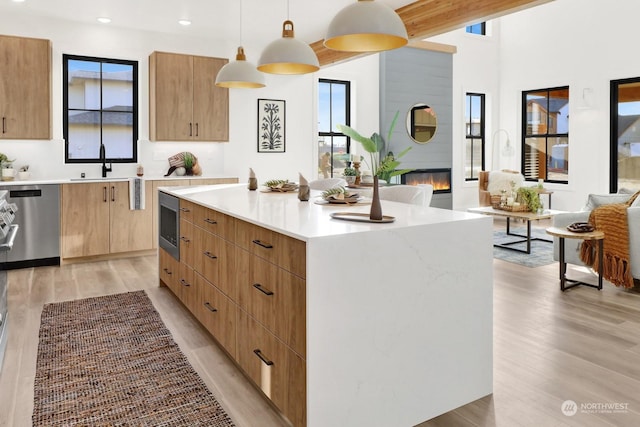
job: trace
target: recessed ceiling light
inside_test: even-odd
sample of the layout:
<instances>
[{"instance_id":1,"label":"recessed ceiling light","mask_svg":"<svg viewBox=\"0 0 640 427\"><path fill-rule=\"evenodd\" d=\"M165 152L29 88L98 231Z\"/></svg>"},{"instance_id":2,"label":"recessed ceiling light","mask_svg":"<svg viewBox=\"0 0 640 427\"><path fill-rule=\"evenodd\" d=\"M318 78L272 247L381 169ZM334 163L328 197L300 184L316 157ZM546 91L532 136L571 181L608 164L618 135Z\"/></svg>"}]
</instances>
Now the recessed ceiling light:
<instances>
[{"instance_id":1,"label":"recessed ceiling light","mask_svg":"<svg viewBox=\"0 0 640 427\"><path fill-rule=\"evenodd\" d=\"M13 0L11 1L18 3L23 2L26 0Z\"/></svg>"},{"instance_id":2,"label":"recessed ceiling light","mask_svg":"<svg viewBox=\"0 0 640 427\"><path fill-rule=\"evenodd\" d=\"M107 17L98 17L97 20L101 23L106 24L111 22L111 19Z\"/></svg>"},{"instance_id":3,"label":"recessed ceiling light","mask_svg":"<svg viewBox=\"0 0 640 427\"><path fill-rule=\"evenodd\" d=\"M191 25L192 22L190 20L182 19L178 21L179 24L184 26L188 26Z\"/></svg>"}]
</instances>

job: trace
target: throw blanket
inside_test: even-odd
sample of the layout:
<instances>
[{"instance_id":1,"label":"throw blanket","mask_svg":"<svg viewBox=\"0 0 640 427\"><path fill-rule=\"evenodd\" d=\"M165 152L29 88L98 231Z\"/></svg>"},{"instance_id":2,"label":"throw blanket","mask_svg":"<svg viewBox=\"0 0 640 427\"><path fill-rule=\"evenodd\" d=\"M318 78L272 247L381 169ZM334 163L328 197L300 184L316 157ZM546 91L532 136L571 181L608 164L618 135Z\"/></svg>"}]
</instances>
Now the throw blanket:
<instances>
[{"instance_id":1,"label":"throw blanket","mask_svg":"<svg viewBox=\"0 0 640 427\"><path fill-rule=\"evenodd\" d=\"M627 213L627 209L640 194L639 190L626 203L608 204L596 208L590 213L589 221L596 229L604 232L605 236L603 244L603 269L602 274L604 278L617 286L623 286L627 288L632 288L634 283L631 271L629 248L629 235ZM580 257L583 262L598 271L598 246L594 240L586 240L581 244Z\"/></svg>"}]
</instances>

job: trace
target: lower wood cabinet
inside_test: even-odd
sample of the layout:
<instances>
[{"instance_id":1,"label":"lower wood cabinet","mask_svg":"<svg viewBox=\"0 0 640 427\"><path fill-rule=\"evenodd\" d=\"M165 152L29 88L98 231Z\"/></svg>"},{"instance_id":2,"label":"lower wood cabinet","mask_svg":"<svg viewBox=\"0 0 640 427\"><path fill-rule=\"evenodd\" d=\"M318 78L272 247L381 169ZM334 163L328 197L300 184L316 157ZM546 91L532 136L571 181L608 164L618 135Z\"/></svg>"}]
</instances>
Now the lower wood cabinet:
<instances>
[{"instance_id":1,"label":"lower wood cabinet","mask_svg":"<svg viewBox=\"0 0 640 427\"><path fill-rule=\"evenodd\" d=\"M306 427L306 320L305 243L202 206L181 199L180 228L180 262L160 248L160 278L212 335L253 381L296 427Z\"/></svg>"},{"instance_id":2,"label":"lower wood cabinet","mask_svg":"<svg viewBox=\"0 0 640 427\"><path fill-rule=\"evenodd\" d=\"M119 181L117 182L63 184L61 195L61 226L62 258L68 258L92 256L151 249L153 240L152 231L152 209L149 205L143 210L131 210L129 203L129 181ZM146 191L150 192L152 187L150 182L146 182Z\"/></svg>"}]
</instances>

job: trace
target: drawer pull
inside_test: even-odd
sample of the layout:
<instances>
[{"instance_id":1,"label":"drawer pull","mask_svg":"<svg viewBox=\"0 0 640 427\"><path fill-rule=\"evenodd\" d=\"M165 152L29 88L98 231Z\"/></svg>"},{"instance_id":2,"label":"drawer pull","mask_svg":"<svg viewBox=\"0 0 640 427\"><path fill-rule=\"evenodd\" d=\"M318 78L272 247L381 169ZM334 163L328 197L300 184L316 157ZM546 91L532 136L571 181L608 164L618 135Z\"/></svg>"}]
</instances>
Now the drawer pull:
<instances>
[{"instance_id":1,"label":"drawer pull","mask_svg":"<svg viewBox=\"0 0 640 427\"><path fill-rule=\"evenodd\" d=\"M171 275L172 275L172 272L166 268L163 269L163 270L166 274Z\"/></svg>"},{"instance_id":2,"label":"drawer pull","mask_svg":"<svg viewBox=\"0 0 640 427\"><path fill-rule=\"evenodd\" d=\"M204 305L209 311L213 312L217 312L218 310L212 306L209 302L205 302Z\"/></svg>"},{"instance_id":3,"label":"drawer pull","mask_svg":"<svg viewBox=\"0 0 640 427\"><path fill-rule=\"evenodd\" d=\"M217 259L217 256L216 256L210 252L208 251L206 251L202 253L204 254L204 255L211 259Z\"/></svg>"},{"instance_id":4,"label":"drawer pull","mask_svg":"<svg viewBox=\"0 0 640 427\"><path fill-rule=\"evenodd\" d=\"M268 243L264 243L258 239L251 241L255 244L267 249L272 249L273 247L272 245Z\"/></svg>"},{"instance_id":5,"label":"drawer pull","mask_svg":"<svg viewBox=\"0 0 640 427\"><path fill-rule=\"evenodd\" d=\"M192 286L191 285L183 279L181 279L180 282L183 286L188 287Z\"/></svg>"},{"instance_id":6,"label":"drawer pull","mask_svg":"<svg viewBox=\"0 0 640 427\"><path fill-rule=\"evenodd\" d=\"M178 209L182 212L191 212L190 209L186 208L183 207L183 208Z\"/></svg>"},{"instance_id":7,"label":"drawer pull","mask_svg":"<svg viewBox=\"0 0 640 427\"><path fill-rule=\"evenodd\" d=\"M261 284L257 283L252 286L261 292L268 296L271 296L275 294L271 291L263 287Z\"/></svg>"},{"instance_id":8,"label":"drawer pull","mask_svg":"<svg viewBox=\"0 0 640 427\"><path fill-rule=\"evenodd\" d=\"M216 220L212 220L212 219L207 218L203 220L205 221L203 222L207 222L206 223L214 225L218 223L217 222Z\"/></svg>"},{"instance_id":9,"label":"drawer pull","mask_svg":"<svg viewBox=\"0 0 640 427\"><path fill-rule=\"evenodd\" d=\"M189 243L190 241L191 240L183 236L182 235L180 239L186 243Z\"/></svg>"},{"instance_id":10,"label":"drawer pull","mask_svg":"<svg viewBox=\"0 0 640 427\"><path fill-rule=\"evenodd\" d=\"M260 349L255 349L254 352L262 362L269 366L274 365L274 362L269 360L264 356L263 357L262 353Z\"/></svg>"}]
</instances>

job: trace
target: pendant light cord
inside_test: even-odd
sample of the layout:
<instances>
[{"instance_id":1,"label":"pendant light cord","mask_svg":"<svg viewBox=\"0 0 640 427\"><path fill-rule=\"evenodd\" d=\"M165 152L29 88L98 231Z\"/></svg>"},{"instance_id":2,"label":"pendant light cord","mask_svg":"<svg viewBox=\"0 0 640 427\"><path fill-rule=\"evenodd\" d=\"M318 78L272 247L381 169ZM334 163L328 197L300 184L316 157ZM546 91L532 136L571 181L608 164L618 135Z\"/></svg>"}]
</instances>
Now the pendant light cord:
<instances>
[{"instance_id":1,"label":"pendant light cord","mask_svg":"<svg viewBox=\"0 0 640 427\"><path fill-rule=\"evenodd\" d=\"M240 0L239 2L240 8L239 19L239 23L240 41L240 46L243 46L243 42L242 25L242 11L243 13L242 6L242 0Z\"/></svg>"}]
</instances>

